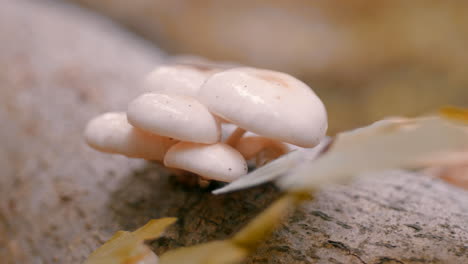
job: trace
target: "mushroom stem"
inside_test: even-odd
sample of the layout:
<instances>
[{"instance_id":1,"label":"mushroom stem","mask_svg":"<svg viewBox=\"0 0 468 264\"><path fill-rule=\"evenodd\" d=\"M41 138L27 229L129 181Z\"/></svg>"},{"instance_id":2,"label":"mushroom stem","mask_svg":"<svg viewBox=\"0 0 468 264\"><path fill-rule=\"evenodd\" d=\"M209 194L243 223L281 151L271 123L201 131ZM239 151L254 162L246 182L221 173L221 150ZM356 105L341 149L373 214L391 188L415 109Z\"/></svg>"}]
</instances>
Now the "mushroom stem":
<instances>
[{"instance_id":1,"label":"mushroom stem","mask_svg":"<svg viewBox=\"0 0 468 264\"><path fill-rule=\"evenodd\" d=\"M203 189L208 187L210 184L210 180L208 179L203 178L202 176L198 176L197 183L198 181L198 186Z\"/></svg>"},{"instance_id":2,"label":"mushroom stem","mask_svg":"<svg viewBox=\"0 0 468 264\"><path fill-rule=\"evenodd\" d=\"M231 147L235 147L239 141L239 140L246 132L246 130L242 128L238 127L229 137L226 141L225 143L231 146Z\"/></svg>"},{"instance_id":3,"label":"mushroom stem","mask_svg":"<svg viewBox=\"0 0 468 264\"><path fill-rule=\"evenodd\" d=\"M166 168L175 179L176 182L185 186L192 187L194 187L199 186L198 175L181 169L166 167Z\"/></svg>"},{"instance_id":4,"label":"mushroom stem","mask_svg":"<svg viewBox=\"0 0 468 264\"><path fill-rule=\"evenodd\" d=\"M273 142L269 145L264 147L263 149L256 153L255 158L255 163L256 167L260 167L273 160L287 153L288 151L287 147L283 146L285 145L276 144Z\"/></svg>"},{"instance_id":5,"label":"mushroom stem","mask_svg":"<svg viewBox=\"0 0 468 264\"><path fill-rule=\"evenodd\" d=\"M203 189L207 188L210 185L211 181L197 174L192 173L188 171L172 168L168 168L169 170L175 178L177 182L183 185L190 187L195 187L197 186Z\"/></svg>"},{"instance_id":6,"label":"mushroom stem","mask_svg":"<svg viewBox=\"0 0 468 264\"><path fill-rule=\"evenodd\" d=\"M284 154L288 153L289 149L287 145L281 142L267 138L254 136L256 137L244 137L240 139L235 148L243 155L246 160L255 160L256 167L260 167Z\"/></svg>"}]
</instances>

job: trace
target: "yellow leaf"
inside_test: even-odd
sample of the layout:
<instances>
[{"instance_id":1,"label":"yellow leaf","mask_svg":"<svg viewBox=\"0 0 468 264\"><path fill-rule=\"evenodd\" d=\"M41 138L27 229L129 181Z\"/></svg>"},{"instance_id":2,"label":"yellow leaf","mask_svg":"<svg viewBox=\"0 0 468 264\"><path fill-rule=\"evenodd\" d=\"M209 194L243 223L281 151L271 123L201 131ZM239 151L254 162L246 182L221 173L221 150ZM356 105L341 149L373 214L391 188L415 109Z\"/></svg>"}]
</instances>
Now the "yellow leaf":
<instances>
[{"instance_id":1,"label":"yellow leaf","mask_svg":"<svg viewBox=\"0 0 468 264\"><path fill-rule=\"evenodd\" d=\"M177 220L174 218L161 218L163 219L152 220L142 227L133 232L119 231L108 241L90 255L84 264L114 264L123 263L128 264L137 263L145 257L151 257L151 254L155 254L144 244L144 240L154 239L160 236L167 227Z\"/></svg>"},{"instance_id":2,"label":"yellow leaf","mask_svg":"<svg viewBox=\"0 0 468 264\"><path fill-rule=\"evenodd\" d=\"M232 240L235 244L247 249L252 250L256 248L260 242L270 235L288 214L295 209L298 203L311 198L309 194L305 195L301 193L288 193L276 201L258 216L254 218L251 222L234 236Z\"/></svg>"},{"instance_id":3,"label":"yellow leaf","mask_svg":"<svg viewBox=\"0 0 468 264\"><path fill-rule=\"evenodd\" d=\"M144 240L153 239L160 236L168 226L174 223L177 219L168 217L169 218L153 219L151 220L146 224L142 227L141 227L132 233L140 239Z\"/></svg>"},{"instance_id":4,"label":"yellow leaf","mask_svg":"<svg viewBox=\"0 0 468 264\"><path fill-rule=\"evenodd\" d=\"M108 255L110 251L111 253L117 247L124 241L130 237L131 232L123 231L117 231L107 242L93 252L89 257L90 258L98 257Z\"/></svg>"},{"instance_id":5,"label":"yellow leaf","mask_svg":"<svg viewBox=\"0 0 468 264\"><path fill-rule=\"evenodd\" d=\"M230 241L215 241L190 247L181 248L169 251L164 254L160 257L159 264L230 264L239 263L248 255L248 251L236 245Z\"/></svg>"},{"instance_id":6,"label":"yellow leaf","mask_svg":"<svg viewBox=\"0 0 468 264\"><path fill-rule=\"evenodd\" d=\"M440 114L444 117L449 119L461 121L465 123L468 123L468 109L464 109L455 107L445 107L440 110Z\"/></svg>"}]
</instances>

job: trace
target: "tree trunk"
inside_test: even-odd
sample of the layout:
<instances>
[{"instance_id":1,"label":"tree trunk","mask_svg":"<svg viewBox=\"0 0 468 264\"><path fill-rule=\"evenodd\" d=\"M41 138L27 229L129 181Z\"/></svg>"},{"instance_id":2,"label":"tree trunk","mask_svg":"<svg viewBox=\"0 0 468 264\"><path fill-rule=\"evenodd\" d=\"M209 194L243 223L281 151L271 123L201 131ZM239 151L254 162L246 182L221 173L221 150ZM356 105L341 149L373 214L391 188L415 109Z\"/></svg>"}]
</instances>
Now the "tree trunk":
<instances>
[{"instance_id":1,"label":"tree trunk","mask_svg":"<svg viewBox=\"0 0 468 264\"><path fill-rule=\"evenodd\" d=\"M278 191L270 185L228 195L214 196L207 191L185 187L177 183L157 164L99 153L84 145L82 133L87 120L104 111L125 110L127 102L141 91L138 87L142 76L162 61L158 49L119 29L104 19L59 2L47 1L3 0L0 10L0 119L2 125L0 132L0 259L6 263L80 263L92 251L118 230L133 230L153 218L175 216L180 219L164 236L150 243L158 254L173 248L229 237L278 196ZM303 205L246 263L463 263L468 261L468 193L439 181L414 173L395 171L357 182L353 185L326 189L317 194L315 200Z\"/></svg>"}]
</instances>

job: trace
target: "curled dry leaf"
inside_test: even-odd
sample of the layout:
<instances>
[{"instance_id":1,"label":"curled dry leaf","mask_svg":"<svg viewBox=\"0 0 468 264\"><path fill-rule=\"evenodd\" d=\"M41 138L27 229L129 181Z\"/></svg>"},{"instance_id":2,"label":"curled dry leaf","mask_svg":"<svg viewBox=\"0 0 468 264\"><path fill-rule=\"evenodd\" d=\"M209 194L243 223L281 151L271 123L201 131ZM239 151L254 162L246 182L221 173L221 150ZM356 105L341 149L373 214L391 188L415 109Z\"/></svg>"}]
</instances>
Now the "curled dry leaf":
<instances>
[{"instance_id":1,"label":"curled dry leaf","mask_svg":"<svg viewBox=\"0 0 468 264\"><path fill-rule=\"evenodd\" d=\"M298 149L288 153L276 159L246 175L241 177L238 179L219 189L213 191L214 194L221 194L257 186L274 180L284 175L294 167L306 161L311 161L318 157L323 150L327 147L330 142L330 138L327 137L323 139L319 145L311 149Z\"/></svg>"},{"instance_id":2,"label":"curled dry leaf","mask_svg":"<svg viewBox=\"0 0 468 264\"><path fill-rule=\"evenodd\" d=\"M370 137L373 137L380 134L390 133L398 131L402 129L406 126L408 126L415 122L415 120L401 117L393 117L386 119L377 121L367 126L344 132L337 134L332 143L329 150L338 151L344 150L350 147L357 146Z\"/></svg>"},{"instance_id":3,"label":"curled dry leaf","mask_svg":"<svg viewBox=\"0 0 468 264\"><path fill-rule=\"evenodd\" d=\"M154 239L160 236L167 227L177 220L174 218L162 218L160 219L152 220L142 227L133 232L119 231L108 241L92 253L85 262L85 264L154 264L158 263L158 259L151 249L144 244L144 240Z\"/></svg>"},{"instance_id":4,"label":"curled dry leaf","mask_svg":"<svg viewBox=\"0 0 468 264\"><path fill-rule=\"evenodd\" d=\"M215 194L219 194L255 186L276 179L279 186L287 190L293 190L316 189L326 184L336 184L345 183L362 174L372 172L395 168L415 169L429 166L449 164L468 160L468 128L461 123L451 121L452 119L468 121L467 110L453 109L445 112L444 117L451 113L450 120L436 116L411 119L405 118L392 118L376 122L369 126L338 134L328 146L328 150L322 155L317 158L318 154L312 155L314 159L306 158L308 153L295 151L278 159L214 192Z\"/></svg>"},{"instance_id":5,"label":"curled dry leaf","mask_svg":"<svg viewBox=\"0 0 468 264\"><path fill-rule=\"evenodd\" d=\"M358 175L395 168L416 169L427 166L429 162L439 160L449 153L468 151L468 132L465 126L437 117L427 117L415 119L406 120L399 125L390 129L383 129L377 126L371 126L367 129L377 129L377 133L370 133L365 137L360 137L349 135L345 138L350 142L354 138L356 142L341 144L338 135L336 143L331 146L330 150L318 159L301 165L285 177L279 180L278 185L282 188L288 190L308 190L317 189L326 184L339 184L348 182Z\"/></svg>"}]
</instances>

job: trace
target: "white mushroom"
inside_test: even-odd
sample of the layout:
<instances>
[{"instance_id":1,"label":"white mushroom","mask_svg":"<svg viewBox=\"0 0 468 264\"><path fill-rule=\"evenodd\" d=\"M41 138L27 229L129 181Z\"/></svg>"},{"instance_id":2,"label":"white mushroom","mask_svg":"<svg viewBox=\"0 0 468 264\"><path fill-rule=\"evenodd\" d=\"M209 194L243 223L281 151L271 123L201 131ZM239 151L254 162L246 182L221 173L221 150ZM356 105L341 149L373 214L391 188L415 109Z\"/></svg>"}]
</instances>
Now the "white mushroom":
<instances>
[{"instance_id":1,"label":"white mushroom","mask_svg":"<svg viewBox=\"0 0 468 264\"><path fill-rule=\"evenodd\" d=\"M191 96L196 96L199 89L206 79L213 74L216 70L210 66L191 64L179 64L175 65L159 66L148 75L144 84L146 91L153 92L161 92L168 93Z\"/></svg>"},{"instance_id":2,"label":"white mushroom","mask_svg":"<svg viewBox=\"0 0 468 264\"><path fill-rule=\"evenodd\" d=\"M325 135L327 128L327 115L323 103L307 85L291 76L280 72L243 67L232 69L214 74L203 84L198 94L198 98L211 112L236 125L243 129L251 131L262 136L290 143L303 147L312 147L318 144ZM228 139L228 143L236 142L242 133L237 133L237 137L232 140Z\"/></svg>"},{"instance_id":3,"label":"white mushroom","mask_svg":"<svg viewBox=\"0 0 468 264\"><path fill-rule=\"evenodd\" d=\"M208 145L186 142L180 142L169 149L164 159L164 165L168 167L180 169L195 173L206 179L210 179L227 182L230 182L247 173L247 166L245 160L239 152L226 144L220 143Z\"/></svg>"},{"instance_id":4,"label":"white mushroom","mask_svg":"<svg viewBox=\"0 0 468 264\"><path fill-rule=\"evenodd\" d=\"M180 140L193 142L210 144L218 142L220 138L220 125L216 118L209 112L207 108L195 99L191 97L171 94L153 93L148 93L140 96L131 102L129 105L127 113L129 123L136 127L149 132L163 136L170 137Z\"/></svg>"},{"instance_id":5,"label":"white mushroom","mask_svg":"<svg viewBox=\"0 0 468 264\"><path fill-rule=\"evenodd\" d=\"M125 155L130 157L141 158L151 160L162 161L167 150L178 141L174 139L147 133L140 130L130 125L127 121L126 113L121 112L109 112L96 117L88 123L84 134L86 142L92 147L100 151L105 152Z\"/></svg>"},{"instance_id":6,"label":"white mushroom","mask_svg":"<svg viewBox=\"0 0 468 264\"><path fill-rule=\"evenodd\" d=\"M173 64L184 65L189 65L202 66L211 68L215 70L226 70L231 68L240 67L241 67L241 64L230 61L212 61L203 57L202 57L195 55L185 54L181 54L183 55L176 55L171 57L171 63Z\"/></svg>"}]
</instances>

